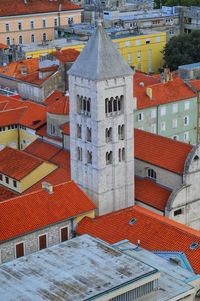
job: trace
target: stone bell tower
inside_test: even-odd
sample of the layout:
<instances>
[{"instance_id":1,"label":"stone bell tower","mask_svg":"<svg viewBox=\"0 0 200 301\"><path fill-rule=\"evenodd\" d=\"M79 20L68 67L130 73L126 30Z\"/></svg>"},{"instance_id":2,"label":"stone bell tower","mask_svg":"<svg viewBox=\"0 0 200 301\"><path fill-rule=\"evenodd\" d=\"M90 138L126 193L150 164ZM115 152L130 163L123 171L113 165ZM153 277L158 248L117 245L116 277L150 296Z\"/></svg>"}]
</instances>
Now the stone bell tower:
<instances>
[{"instance_id":1,"label":"stone bell tower","mask_svg":"<svg viewBox=\"0 0 200 301\"><path fill-rule=\"evenodd\" d=\"M96 204L98 208L97 214L101 215L110 212L133 205L134 203L134 147L133 110L134 106L133 99L133 71L126 63L102 27L101 23L98 22L97 28L80 55L69 71L70 116L70 140L71 162L71 174L72 178L86 193Z\"/></svg>"}]
</instances>

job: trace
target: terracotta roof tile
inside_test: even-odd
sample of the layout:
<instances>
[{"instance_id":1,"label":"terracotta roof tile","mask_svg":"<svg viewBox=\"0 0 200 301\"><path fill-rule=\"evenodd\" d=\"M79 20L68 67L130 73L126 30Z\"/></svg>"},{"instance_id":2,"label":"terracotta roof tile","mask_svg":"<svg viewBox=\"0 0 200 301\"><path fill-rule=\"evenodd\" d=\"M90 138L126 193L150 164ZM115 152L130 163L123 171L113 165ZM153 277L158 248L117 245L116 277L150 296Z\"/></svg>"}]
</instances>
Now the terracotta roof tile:
<instances>
[{"instance_id":1,"label":"terracotta roof tile","mask_svg":"<svg viewBox=\"0 0 200 301\"><path fill-rule=\"evenodd\" d=\"M80 52L72 48L73 49L67 49L59 51L54 52L52 53L58 60L64 64L65 63L70 62L74 62L77 58L79 56Z\"/></svg>"},{"instance_id":2,"label":"terracotta roof tile","mask_svg":"<svg viewBox=\"0 0 200 301\"><path fill-rule=\"evenodd\" d=\"M5 111L1 111L0 114L0 126L6 126L12 124L18 124L22 115L25 113L26 109L27 108L15 108L17 109L13 109Z\"/></svg>"},{"instance_id":3,"label":"terracotta roof tile","mask_svg":"<svg viewBox=\"0 0 200 301\"><path fill-rule=\"evenodd\" d=\"M52 195L43 189L39 191L20 196L0 203L0 241L4 241L29 232L45 227L87 212L95 209L95 205L90 200L73 181L58 185L53 187L53 191Z\"/></svg>"},{"instance_id":4,"label":"terracotta roof tile","mask_svg":"<svg viewBox=\"0 0 200 301\"><path fill-rule=\"evenodd\" d=\"M200 80L190 80L189 82L193 88L194 87L197 91L200 91Z\"/></svg>"},{"instance_id":5,"label":"terracotta roof tile","mask_svg":"<svg viewBox=\"0 0 200 301\"><path fill-rule=\"evenodd\" d=\"M157 184L157 183L146 178L142 178L136 177L135 180L135 199L158 210L164 211L166 206L167 201L172 191L161 186Z\"/></svg>"},{"instance_id":6,"label":"terracotta roof tile","mask_svg":"<svg viewBox=\"0 0 200 301\"><path fill-rule=\"evenodd\" d=\"M173 80L165 83L160 83L160 75L148 75L140 72L136 72L134 76L134 96L137 97L137 109L141 109L167 103L178 101L194 97L197 95L185 84L183 80L179 78L175 73L173 77ZM149 87L152 89L152 99L149 98L146 93L146 88Z\"/></svg>"},{"instance_id":7,"label":"terracotta roof tile","mask_svg":"<svg viewBox=\"0 0 200 301\"><path fill-rule=\"evenodd\" d=\"M61 128L63 134L69 136L70 136L70 122L67 122L59 127Z\"/></svg>"},{"instance_id":8,"label":"terracotta roof tile","mask_svg":"<svg viewBox=\"0 0 200 301\"><path fill-rule=\"evenodd\" d=\"M41 126L46 122L46 107L40 104L31 102L32 101L24 101L26 102L22 102L21 106L27 107L24 113L21 117L20 120L20 124L33 129L37 129Z\"/></svg>"},{"instance_id":9,"label":"terracotta roof tile","mask_svg":"<svg viewBox=\"0 0 200 301\"><path fill-rule=\"evenodd\" d=\"M21 69L22 67L26 67L26 72L27 74L31 74L37 71L38 70L39 62L38 58L34 58L32 59L27 59L20 61L15 61L5 66L1 67L0 68L0 74L7 76L12 77L19 79L22 79L26 77L26 75L21 74ZM1 7L2 1L0 1L0 7ZM1 8L0 9L1 11Z\"/></svg>"},{"instance_id":10,"label":"terracotta roof tile","mask_svg":"<svg viewBox=\"0 0 200 301\"><path fill-rule=\"evenodd\" d=\"M65 150L61 150L53 156L50 160L51 163L58 165L58 166L68 170L69 168L70 170L70 152Z\"/></svg>"},{"instance_id":11,"label":"terracotta roof tile","mask_svg":"<svg viewBox=\"0 0 200 301\"><path fill-rule=\"evenodd\" d=\"M135 158L152 164L168 170L178 174L182 174L184 170L184 165L187 157L189 153L192 149L192 146L188 144L170 139L162 136L157 135L147 132L141 130L135 129L135 135L134 133L135 141Z\"/></svg>"},{"instance_id":12,"label":"terracotta roof tile","mask_svg":"<svg viewBox=\"0 0 200 301\"><path fill-rule=\"evenodd\" d=\"M56 101L57 101L61 98L63 97L63 93L60 91L56 90L52 92L43 102L44 104L49 105Z\"/></svg>"},{"instance_id":13,"label":"terracotta roof tile","mask_svg":"<svg viewBox=\"0 0 200 301\"><path fill-rule=\"evenodd\" d=\"M60 98L59 99L48 106L47 111L49 113L59 115L69 115L69 96L63 96Z\"/></svg>"},{"instance_id":14,"label":"terracotta roof tile","mask_svg":"<svg viewBox=\"0 0 200 301\"><path fill-rule=\"evenodd\" d=\"M74 4L66 0L61 0L61 2L57 1L41 0L37 0L31 1L33 0L27 0L27 3L23 3L25 2L21 0L14 0L16 1L8 0L1 0L0 3L0 16L12 16L30 14L46 13L51 12L58 12L59 10L59 3L63 4L61 5L61 11L75 10L80 9L80 6Z\"/></svg>"},{"instance_id":15,"label":"terracotta roof tile","mask_svg":"<svg viewBox=\"0 0 200 301\"><path fill-rule=\"evenodd\" d=\"M53 65L48 67L39 68L39 71L43 72L56 71L58 70L58 66L57 65Z\"/></svg>"},{"instance_id":16,"label":"terracotta roof tile","mask_svg":"<svg viewBox=\"0 0 200 301\"><path fill-rule=\"evenodd\" d=\"M8 47L8 46L2 43L0 43L0 49L7 49Z\"/></svg>"},{"instance_id":17,"label":"terracotta roof tile","mask_svg":"<svg viewBox=\"0 0 200 301\"><path fill-rule=\"evenodd\" d=\"M59 152L60 152L60 148L57 147L40 139L37 139L28 146L26 147L25 152L26 152L40 158L44 160L50 160L53 156Z\"/></svg>"},{"instance_id":18,"label":"terracotta roof tile","mask_svg":"<svg viewBox=\"0 0 200 301\"><path fill-rule=\"evenodd\" d=\"M17 196L18 194L5 187L1 185L0 186L0 202L4 201L5 200L10 199Z\"/></svg>"},{"instance_id":19,"label":"terracotta roof tile","mask_svg":"<svg viewBox=\"0 0 200 301\"><path fill-rule=\"evenodd\" d=\"M33 156L22 151L16 150L9 147L7 147L0 151L0 173L4 174L8 176L17 180L21 180L22 179L32 171L42 164L42 160Z\"/></svg>"},{"instance_id":20,"label":"terracotta roof tile","mask_svg":"<svg viewBox=\"0 0 200 301\"><path fill-rule=\"evenodd\" d=\"M127 239L136 245L139 239L141 243L141 247L148 250L171 251L180 251L185 253L191 265L196 273L200 275L200 232L166 218L151 211L140 207L136 205L132 207L112 213L98 217L93 220L86 217L80 222L76 230L80 234L84 234L86 233L106 241L112 244L122 240ZM199 246L195 250L191 250L190 245L194 242L198 242ZM136 221L133 225L129 224L130 220L135 217Z\"/></svg>"}]
</instances>

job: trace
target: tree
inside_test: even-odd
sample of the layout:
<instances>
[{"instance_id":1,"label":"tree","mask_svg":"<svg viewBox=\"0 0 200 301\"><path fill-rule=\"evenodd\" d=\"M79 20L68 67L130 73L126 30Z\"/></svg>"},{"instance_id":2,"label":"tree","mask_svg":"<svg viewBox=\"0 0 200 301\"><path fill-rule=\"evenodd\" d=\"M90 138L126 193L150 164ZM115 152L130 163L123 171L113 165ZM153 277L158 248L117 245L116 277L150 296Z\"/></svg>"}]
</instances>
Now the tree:
<instances>
[{"instance_id":1,"label":"tree","mask_svg":"<svg viewBox=\"0 0 200 301\"><path fill-rule=\"evenodd\" d=\"M163 5L164 6L200 6L200 0L155 0L154 2L155 8L159 8Z\"/></svg>"},{"instance_id":2,"label":"tree","mask_svg":"<svg viewBox=\"0 0 200 301\"><path fill-rule=\"evenodd\" d=\"M193 63L200 62L200 31L194 31L190 34L184 34L171 38L167 44L166 45L163 51L165 63L165 67L167 65L172 70L176 70L180 65L189 64Z\"/></svg>"}]
</instances>

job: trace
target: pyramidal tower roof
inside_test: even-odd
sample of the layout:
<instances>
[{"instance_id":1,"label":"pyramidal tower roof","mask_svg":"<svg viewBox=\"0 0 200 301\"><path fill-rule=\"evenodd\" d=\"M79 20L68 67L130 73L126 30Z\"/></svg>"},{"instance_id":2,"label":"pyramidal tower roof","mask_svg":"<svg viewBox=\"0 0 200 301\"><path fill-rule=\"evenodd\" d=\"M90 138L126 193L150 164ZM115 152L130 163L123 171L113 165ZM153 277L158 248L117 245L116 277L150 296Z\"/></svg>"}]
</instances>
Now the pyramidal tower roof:
<instances>
[{"instance_id":1,"label":"pyramidal tower roof","mask_svg":"<svg viewBox=\"0 0 200 301\"><path fill-rule=\"evenodd\" d=\"M115 47L110 38L104 30L100 21L98 21L97 27L94 33L89 40L86 46L70 69L68 74L85 78L92 80L104 80L116 77L120 77L129 75L133 75L133 71L128 65Z\"/></svg>"}]
</instances>

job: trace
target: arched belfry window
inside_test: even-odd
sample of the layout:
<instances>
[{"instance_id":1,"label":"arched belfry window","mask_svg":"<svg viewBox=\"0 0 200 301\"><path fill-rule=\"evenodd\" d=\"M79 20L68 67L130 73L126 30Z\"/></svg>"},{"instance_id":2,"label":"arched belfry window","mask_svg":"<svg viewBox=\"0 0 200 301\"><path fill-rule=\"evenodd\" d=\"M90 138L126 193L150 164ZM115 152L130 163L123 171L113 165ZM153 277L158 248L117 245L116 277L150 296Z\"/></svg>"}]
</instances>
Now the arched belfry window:
<instances>
[{"instance_id":1,"label":"arched belfry window","mask_svg":"<svg viewBox=\"0 0 200 301\"><path fill-rule=\"evenodd\" d=\"M114 99L114 97L108 98L105 99L105 114L108 116L113 115L117 113L118 113L118 114L122 112L123 105L123 101L124 97L122 94L119 98L117 95Z\"/></svg>"},{"instance_id":2,"label":"arched belfry window","mask_svg":"<svg viewBox=\"0 0 200 301\"><path fill-rule=\"evenodd\" d=\"M89 116L91 116L91 98L84 97L79 95L77 95L77 113L79 114L83 114Z\"/></svg>"}]
</instances>

